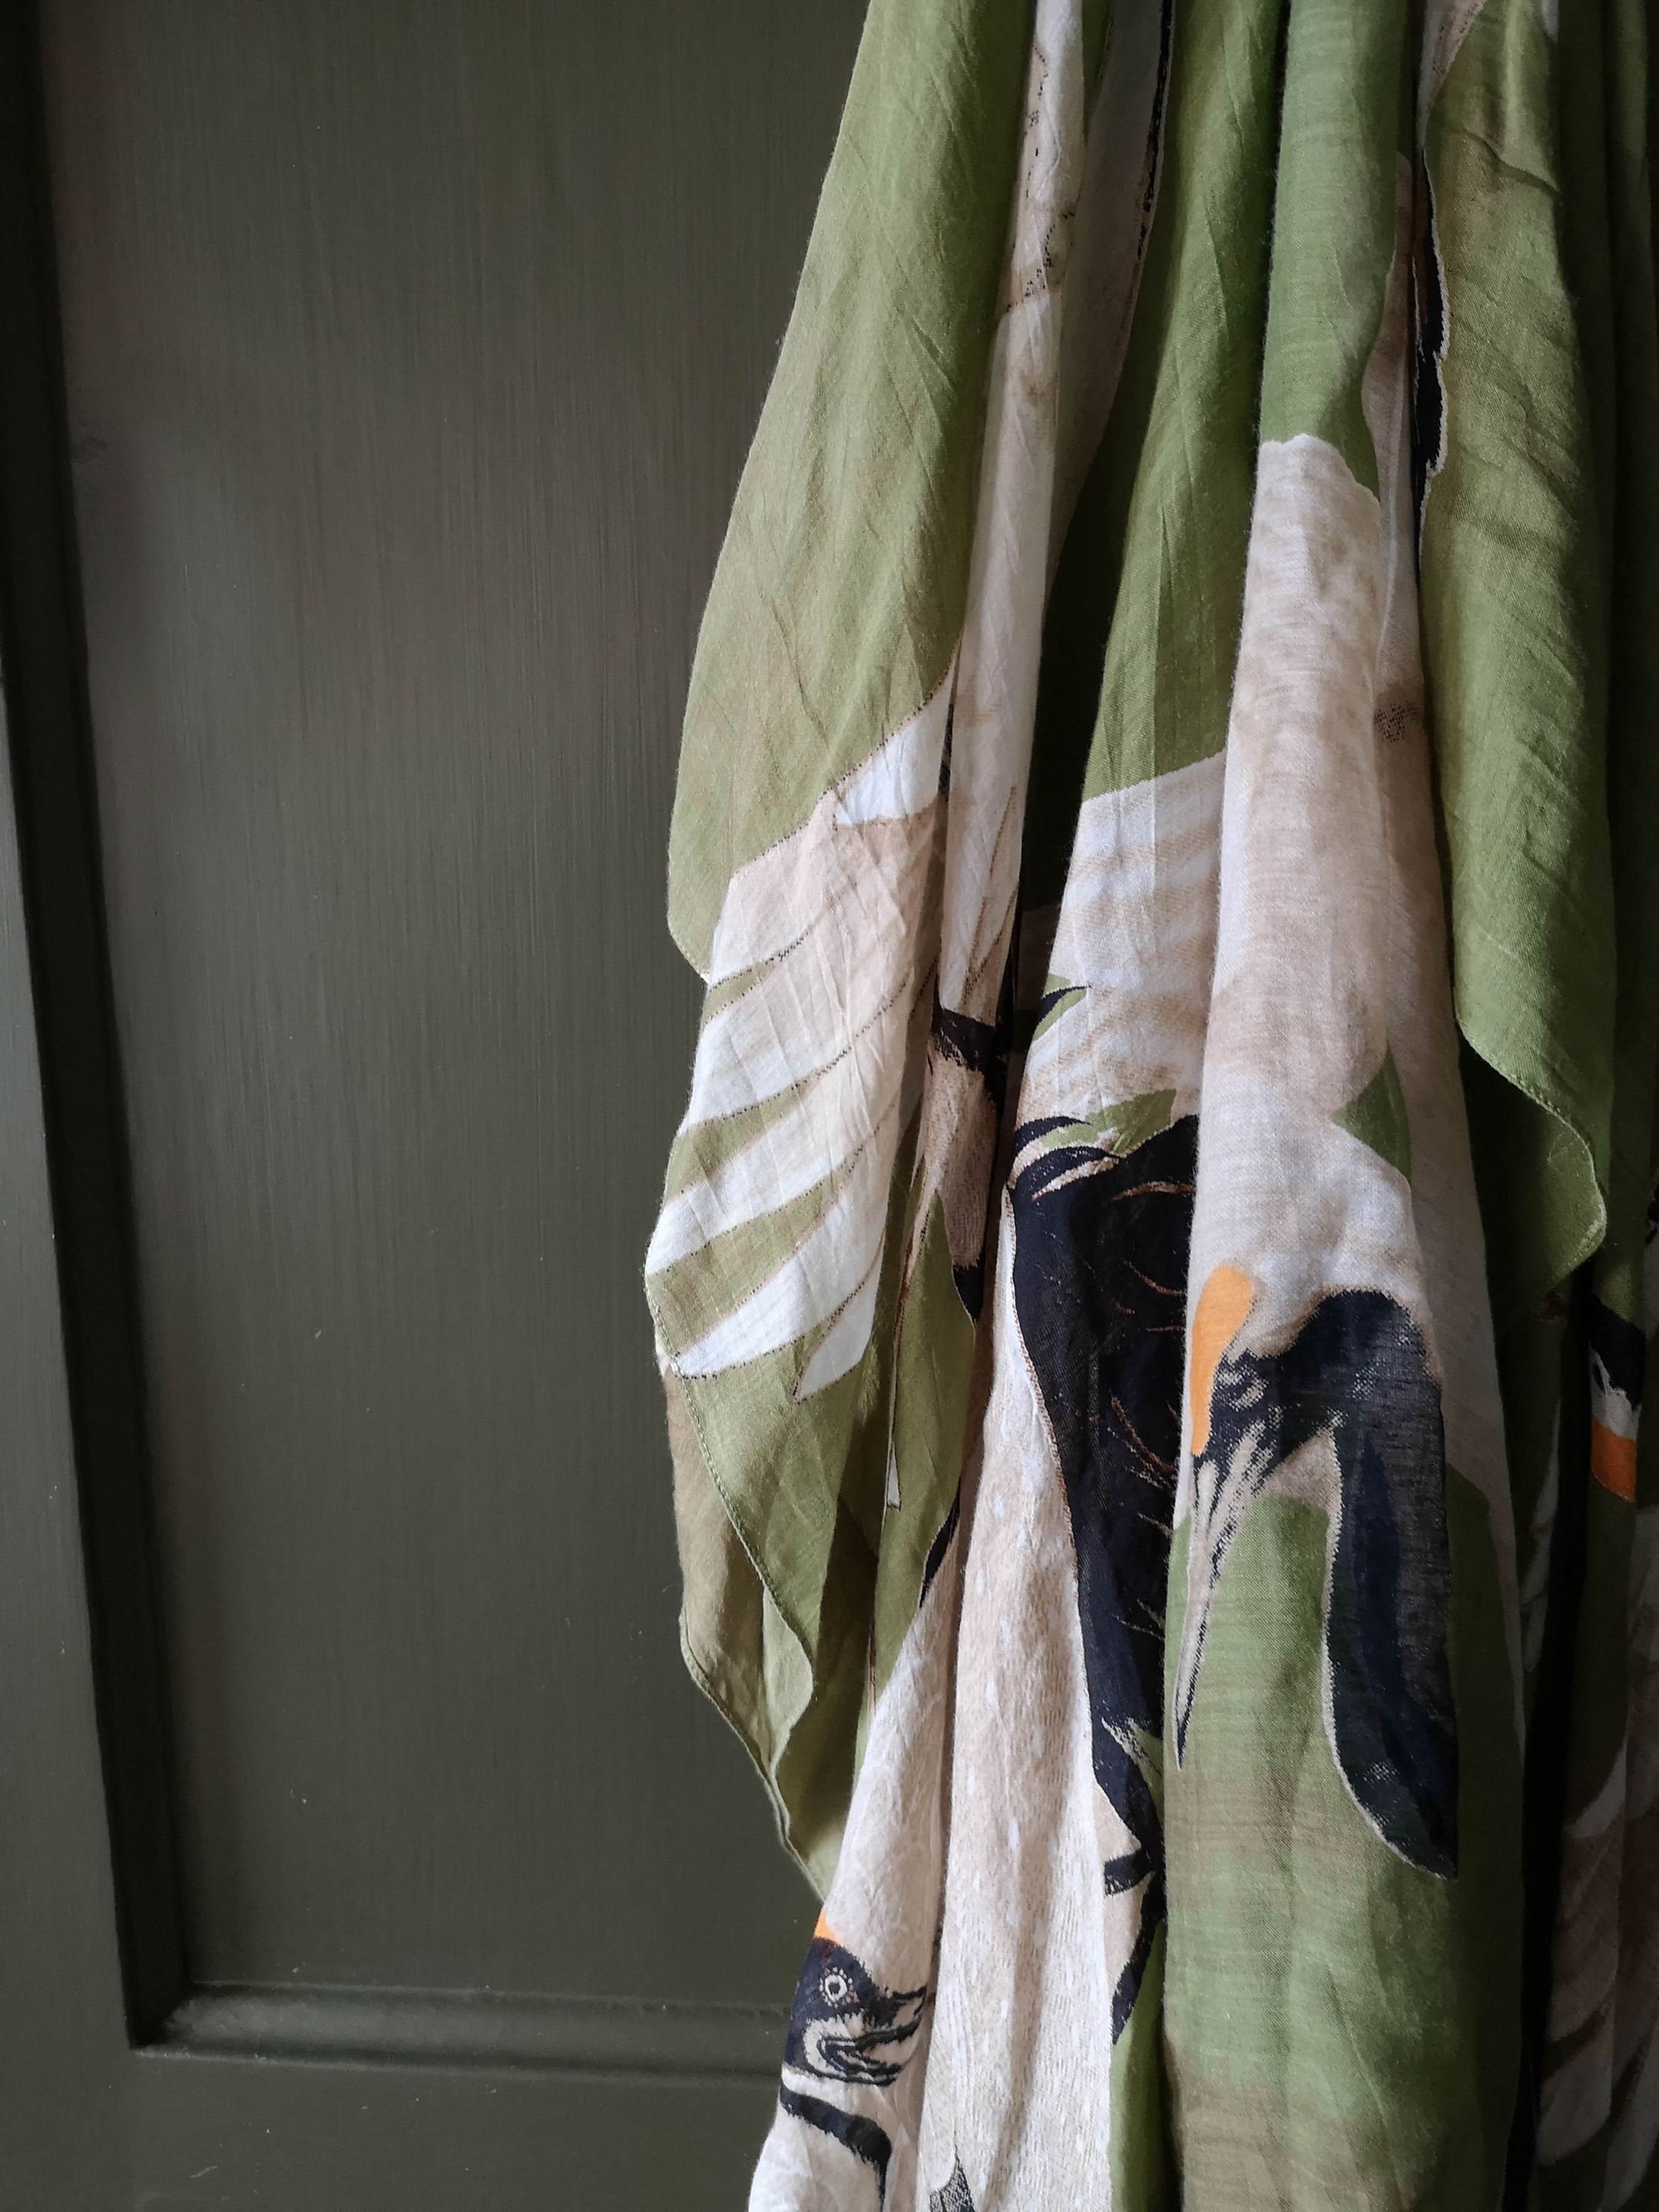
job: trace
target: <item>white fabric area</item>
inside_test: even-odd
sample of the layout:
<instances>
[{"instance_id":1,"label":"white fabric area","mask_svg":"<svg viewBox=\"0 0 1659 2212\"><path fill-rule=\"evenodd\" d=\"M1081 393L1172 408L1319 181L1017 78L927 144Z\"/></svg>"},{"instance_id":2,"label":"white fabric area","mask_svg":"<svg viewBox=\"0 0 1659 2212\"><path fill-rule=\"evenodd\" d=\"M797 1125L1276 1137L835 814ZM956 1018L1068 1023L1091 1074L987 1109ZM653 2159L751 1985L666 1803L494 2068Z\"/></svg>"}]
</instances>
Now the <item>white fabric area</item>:
<instances>
[{"instance_id":1,"label":"white fabric area","mask_svg":"<svg viewBox=\"0 0 1659 2212\"><path fill-rule=\"evenodd\" d=\"M1013 1221L1005 1206L994 1316L995 1382L984 1425L983 1463L966 1564L957 1660L950 1828L933 2043L921 2124L921 2176L937 2190L959 2162L978 2205L1108 2204L1112 1994L1133 1941L1133 1899L1104 1894L1102 1863L1131 1842L1095 1783L1071 1529L1062 1482L1036 1387L1020 1347L1012 1297Z\"/></svg>"},{"instance_id":2,"label":"white fabric area","mask_svg":"<svg viewBox=\"0 0 1659 2212\"><path fill-rule=\"evenodd\" d=\"M1224 755L1088 800L1082 808L1049 962L1050 988L1082 987L1082 1001L1062 1007L1035 1038L1027 1058L1018 1109L1023 1122L1059 1115L1077 1119L1152 1092L1172 1091L1174 1116L1195 1109L1202 1069L1206 1002L1214 955Z\"/></svg>"},{"instance_id":3,"label":"white fabric area","mask_svg":"<svg viewBox=\"0 0 1659 2212\"><path fill-rule=\"evenodd\" d=\"M738 871L730 884L714 946L711 982L757 970L752 981L707 1018L699 1039L684 1131L793 1091L790 1103L744 1147L665 1202L646 1255L650 1277L731 1230L772 1213L824 1182L832 1192L815 1225L768 1280L695 1343L667 1347L671 1364L684 1376L708 1375L781 1346L840 1313L802 1379L803 1392L823 1386L854 1365L868 1343L888 1196L900 1135L915 1104L922 1056L912 1032L929 980L929 877L940 809L939 773L951 689L948 681L859 769L825 794L803 828Z\"/></svg>"},{"instance_id":4,"label":"white fabric area","mask_svg":"<svg viewBox=\"0 0 1659 2212\"><path fill-rule=\"evenodd\" d=\"M963 1547L959 1536L921 1607L874 1716L860 1781L820 1923L895 1991L932 1984L945 1843L945 1771ZM750 2190L750 2212L845 2212L849 2204L876 2201L877 2179L839 2140L781 2110L764 2146ZM837 2089L838 2104L880 2126L891 2148L884 2196L890 2206L909 2206L915 2189L917 2120L927 2072L927 2048L933 2012L925 2008L911 2057L893 2086ZM784 2082L810 2094L816 2084L785 2066Z\"/></svg>"}]
</instances>

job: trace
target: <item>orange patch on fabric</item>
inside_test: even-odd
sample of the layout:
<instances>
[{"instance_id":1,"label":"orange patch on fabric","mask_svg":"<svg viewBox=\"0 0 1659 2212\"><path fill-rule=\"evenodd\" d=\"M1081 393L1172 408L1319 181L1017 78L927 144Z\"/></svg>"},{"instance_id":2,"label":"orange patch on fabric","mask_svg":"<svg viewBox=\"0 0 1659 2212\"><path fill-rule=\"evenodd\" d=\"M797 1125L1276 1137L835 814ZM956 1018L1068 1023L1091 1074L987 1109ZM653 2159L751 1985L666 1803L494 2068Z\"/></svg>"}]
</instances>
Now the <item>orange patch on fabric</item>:
<instances>
[{"instance_id":1,"label":"orange patch on fabric","mask_svg":"<svg viewBox=\"0 0 1659 2212\"><path fill-rule=\"evenodd\" d=\"M838 1944L839 1940L829 1924L823 1911L821 1909L813 1930L813 1940L822 1940Z\"/></svg>"},{"instance_id":2,"label":"orange patch on fabric","mask_svg":"<svg viewBox=\"0 0 1659 2212\"><path fill-rule=\"evenodd\" d=\"M1620 1436L1597 1420L1590 1424L1590 1468L1595 1477L1610 1493L1632 1502L1636 1493L1637 1468L1637 1446L1635 1439Z\"/></svg>"},{"instance_id":3,"label":"orange patch on fabric","mask_svg":"<svg viewBox=\"0 0 1659 2212\"><path fill-rule=\"evenodd\" d=\"M1208 1437L1211 1389L1218 1362L1249 1311L1255 1287L1251 1278L1238 1267L1224 1262L1212 1271L1200 1294L1192 1323L1188 1398L1192 1411L1192 1449L1196 1455L1205 1449Z\"/></svg>"}]
</instances>

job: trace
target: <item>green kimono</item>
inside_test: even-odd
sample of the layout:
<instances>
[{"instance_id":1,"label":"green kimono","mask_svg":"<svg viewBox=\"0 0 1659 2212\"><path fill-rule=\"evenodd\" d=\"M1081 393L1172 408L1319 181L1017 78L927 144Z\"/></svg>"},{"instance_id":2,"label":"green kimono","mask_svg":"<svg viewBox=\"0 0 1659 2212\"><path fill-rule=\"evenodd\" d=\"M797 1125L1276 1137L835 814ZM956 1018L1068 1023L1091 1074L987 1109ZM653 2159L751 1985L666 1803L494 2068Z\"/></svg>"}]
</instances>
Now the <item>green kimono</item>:
<instances>
[{"instance_id":1,"label":"green kimono","mask_svg":"<svg viewBox=\"0 0 1659 2212\"><path fill-rule=\"evenodd\" d=\"M873 0L794 310L722 551L693 670L671 854L671 924L708 988L690 1091L646 1267L673 1441L687 1663L746 1742L825 1908L800 1978L754 2206L1036 2212L1047 2207L1626 2207L1659 2202L1659 1461L1640 1437L1659 1029L1659 426L1644 10L1629 1L1384 0Z\"/></svg>"}]
</instances>

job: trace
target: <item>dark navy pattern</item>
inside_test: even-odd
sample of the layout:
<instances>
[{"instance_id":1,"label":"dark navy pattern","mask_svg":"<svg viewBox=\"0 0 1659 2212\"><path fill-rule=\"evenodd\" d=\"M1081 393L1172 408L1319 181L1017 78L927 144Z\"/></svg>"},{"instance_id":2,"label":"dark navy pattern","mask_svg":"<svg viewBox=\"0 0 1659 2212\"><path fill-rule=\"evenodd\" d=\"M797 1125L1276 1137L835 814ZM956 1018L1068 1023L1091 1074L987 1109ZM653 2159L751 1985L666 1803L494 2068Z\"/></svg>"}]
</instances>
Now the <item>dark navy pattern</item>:
<instances>
[{"instance_id":1,"label":"dark navy pattern","mask_svg":"<svg viewBox=\"0 0 1659 2212\"><path fill-rule=\"evenodd\" d=\"M1416 180L1410 304L1412 366L1411 426L1411 474L1416 538L1420 542L1423 507L1429 482L1443 465L1446 447L1446 399L1442 367L1447 343L1447 316L1443 273L1437 234L1433 193L1425 167L1419 164Z\"/></svg>"},{"instance_id":2,"label":"dark navy pattern","mask_svg":"<svg viewBox=\"0 0 1659 2212\"><path fill-rule=\"evenodd\" d=\"M884 2202L892 2142L877 2118L831 2098L796 2086L789 2075L856 2090L884 2090L894 2084L911 2055L927 1997L926 1987L896 1992L880 1986L853 1953L822 1932L813 1939L797 1985L786 2043L779 2103L782 2111L840 2143L876 2176L878 2203Z\"/></svg>"},{"instance_id":3,"label":"dark navy pattern","mask_svg":"<svg viewBox=\"0 0 1659 2212\"><path fill-rule=\"evenodd\" d=\"M1194 1475L1200 1496L1232 1497L1212 1518L1212 1591L1242 1516L1278 1467L1319 1435L1329 1435L1338 1469L1338 1528L1330 1571L1326 1626L1334 1755L1355 1800L1385 1841L1410 1863L1446 1877L1456 1873L1458 1753L1446 1638L1451 1571L1445 1517L1443 1434L1439 1393L1419 1329L1401 1305L1378 1290L1336 1291L1321 1299L1282 1352L1223 1355L1211 1388L1208 1436ZM1176 1756L1183 1754L1197 1663L1176 1717Z\"/></svg>"},{"instance_id":4,"label":"dark navy pattern","mask_svg":"<svg viewBox=\"0 0 1659 2212\"><path fill-rule=\"evenodd\" d=\"M878 1986L854 1955L824 1934L812 1941L797 1985L785 2050L785 2066L823 2080L886 2087L897 2078L921 2020L927 1990L891 1992Z\"/></svg>"},{"instance_id":5,"label":"dark navy pattern","mask_svg":"<svg viewBox=\"0 0 1659 2212\"><path fill-rule=\"evenodd\" d=\"M1143 1892L1139 1935L1114 1996L1114 2038L1126 2027L1165 1906L1161 1812L1144 1760L1162 1734L1164 1611L1180 1437L1187 1279L1196 1158L1196 1118L1187 1115L1121 1158L1097 1145L1061 1143L1039 1154L1012 1186L1015 1229L1013 1286L1020 1332L1044 1403L1064 1482L1078 1565L1078 1601L1091 1711L1093 1769L1099 1786L1134 1839L1131 1849L1104 1866L1108 1893Z\"/></svg>"}]
</instances>

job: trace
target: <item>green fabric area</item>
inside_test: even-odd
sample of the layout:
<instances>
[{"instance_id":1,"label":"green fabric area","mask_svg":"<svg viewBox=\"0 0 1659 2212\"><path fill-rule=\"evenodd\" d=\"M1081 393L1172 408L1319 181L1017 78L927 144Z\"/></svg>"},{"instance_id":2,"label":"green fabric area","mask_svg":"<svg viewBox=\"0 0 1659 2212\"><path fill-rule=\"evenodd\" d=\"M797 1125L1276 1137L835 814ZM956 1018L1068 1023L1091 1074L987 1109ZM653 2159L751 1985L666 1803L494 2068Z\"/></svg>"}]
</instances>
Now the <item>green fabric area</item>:
<instances>
[{"instance_id":1,"label":"green fabric area","mask_svg":"<svg viewBox=\"0 0 1659 2212\"><path fill-rule=\"evenodd\" d=\"M1650 50L1642 0L1604 0L1607 253L1613 362L1612 410L1597 416L1611 488L1611 631L1607 726L1607 773L1617 945L1613 1096L1611 1113L1607 1233L1596 1262L1596 1292L1614 1312L1643 1327L1642 1273L1646 1216L1655 1164L1652 1139L1659 1021L1659 331L1656 326L1646 100Z\"/></svg>"},{"instance_id":2,"label":"green fabric area","mask_svg":"<svg viewBox=\"0 0 1659 2212\"><path fill-rule=\"evenodd\" d=\"M799 1092L792 1085L767 1098L678 1132L672 1146L665 1177L665 1202L717 1170L799 1104Z\"/></svg>"},{"instance_id":3,"label":"green fabric area","mask_svg":"<svg viewBox=\"0 0 1659 2212\"><path fill-rule=\"evenodd\" d=\"M1364 1143L1409 1182L1411 1176L1411 1147L1408 1116L1403 1091L1391 1051L1387 1048L1377 1073L1353 1100L1332 1117L1338 1126Z\"/></svg>"},{"instance_id":4,"label":"green fabric area","mask_svg":"<svg viewBox=\"0 0 1659 2212\"><path fill-rule=\"evenodd\" d=\"M704 971L727 881L735 869L800 825L822 793L921 705L945 674L962 623L990 356L1015 176L1030 34L1031 0L872 0L789 325L738 491L701 629L689 695L670 848L669 925L686 957Z\"/></svg>"},{"instance_id":5,"label":"green fabric area","mask_svg":"<svg viewBox=\"0 0 1659 2212\"><path fill-rule=\"evenodd\" d=\"M651 1303L663 1341L672 1353L683 1352L769 1279L799 1247L832 1201L846 1176L842 1170L774 1209L726 1231L695 1253L665 1268L652 1279ZM793 1364L788 1376L793 1388Z\"/></svg>"},{"instance_id":6,"label":"green fabric area","mask_svg":"<svg viewBox=\"0 0 1659 2212\"><path fill-rule=\"evenodd\" d=\"M1091 111L1106 54L1109 34L1115 18L1115 0L1083 0L1080 14L1081 48L1084 82L1086 87Z\"/></svg>"},{"instance_id":7,"label":"green fabric area","mask_svg":"<svg viewBox=\"0 0 1659 2212\"><path fill-rule=\"evenodd\" d=\"M961 1470L975 1330L954 1284L942 1204L935 1199L905 1299L896 1351L892 1446L900 1503L886 1510L880 1537L874 1604L872 1672L876 1694L884 1687L905 1635L915 1619L927 1555L956 1497Z\"/></svg>"},{"instance_id":8,"label":"green fabric area","mask_svg":"<svg viewBox=\"0 0 1659 2212\"><path fill-rule=\"evenodd\" d=\"M706 1533L696 1569L682 1550L686 1597L683 1642L692 1672L734 1727L768 1784L784 1840L822 1891L831 1874L856 1771L858 1738L866 1699L884 1512L897 1287L917 1131L914 1119L901 1145L891 1187L880 1286L870 1346L848 1376L800 1401L795 1385L830 1322L799 1341L709 1378L667 1376L677 1500L711 1486L730 1524L730 1539ZM744 1571L764 1595L764 1609L730 1613ZM663 1328L662 1285L680 1272L652 1279L653 1310Z\"/></svg>"},{"instance_id":9,"label":"green fabric area","mask_svg":"<svg viewBox=\"0 0 1659 2212\"><path fill-rule=\"evenodd\" d=\"M1581 1135L1507 1080L1465 1040L1460 1052L1460 1067L1468 1115L1474 1168L1486 1246L1487 1274L1494 1323L1500 1336L1537 1315L1542 1300L1560 1279L1553 1272L1565 1257L1569 1273L1589 1239L1592 1249L1604 1210Z\"/></svg>"},{"instance_id":10,"label":"green fabric area","mask_svg":"<svg viewBox=\"0 0 1659 2212\"><path fill-rule=\"evenodd\" d=\"M678 1540L684 1578L680 1646L688 1668L750 1752L770 1797L781 1838L821 1893L828 1885L838 1853L852 1778L851 1750L864 1698L864 1612L870 1584L868 1549L849 1520L839 1522L829 1553L836 1579L820 1610L817 1670L771 1598L708 1474L684 1398L671 1381L668 1404Z\"/></svg>"},{"instance_id":11,"label":"green fabric area","mask_svg":"<svg viewBox=\"0 0 1659 2212\"><path fill-rule=\"evenodd\" d=\"M1103 1146L1121 1159L1146 1139L1167 1127L1170 1121L1176 1093L1164 1090L1113 1103L1079 1121L1061 1124L1044 1131L1036 1147L1040 1153L1071 1145Z\"/></svg>"},{"instance_id":12,"label":"green fabric area","mask_svg":"<svg viewBox=\"0 0 1659 2212\"><path fill-rule=\"evenodd\" d=\"M1401 83L1407 64L1405 0L1374 0L1359 8L1345 0L1295 0L1289 19L1267 337L1262 371L1261 434L1263 441L1286 441L1303 433L1322 437L1342 454L1357 482L1377 492L1376 458L1360 401L1364 374L1380 328L1386 283L1394 252Z\"/></svg>"},{"instance_id":13,"label":"green fabric area","mask_svg":"<svg viewBox=\"0 0 1659 2212\"><path fill-rule=\"evenodd\" d=\"M1534 1215L1566 1231L1543 1245L1558 1267L1602 1232L1589 1276L1611 1311L1644 1327L1643 1255L1652 1170L1656 1037L1659 1034L1659 889L1652 860L1659 815L1659 544L1652 525L1659 485L1659 383L1648 152L1649 50L1645 9L1629 0L1583 0L1563 14L1556 66L1561 179L1559 213L1563 272L1577 342L1586 424L1576 479L1562 477L1578 532L1578 601L1558 611L1605 690L1582 730L1565 721L1555 731L1552 781L1536 787L1559 830L1579 811L1601 841L1548 855L1551 869L1590 871L1574 889L1595 896L1593 931L1561 901L1534 900L1542 982L1595 1015L1596 1057L1577 1072L1595 1085L1542 1093L1563 1120L1596 1139L1605 1229L1589 1204L1582 1164L1561 1160L1558 1138L1540 1146L1534 1111L1488 1077L1469 1090L1483 1204L1493 1255L1503 1256L1529 1179L1540 1172L1540 1149L1556 1154L1548 1182L1534 1185ZM1571 1826L1620 1772L1631 1712L1630 1581L1635 1510L1583 1473L1582 1365L1564 1389L1563 1480L1583 1484L1583 1560L1565 1753L1565 1858L1578 1872L1558 1899L1553 1959L1556 1984L1579 1991L1572 2029L1554 2034L1541 2056L1546 2085L1584 2048L1595 2070L1609 2063L1596 2045L1612 2033L1611 2002L1594 1998L1619 1951L1622 1972L1651 1938L1651 1905L1643 1908L1652 1845L1632 1829L1620 1856L1598 1866L1594 1842L1572 1838ZM1608 2146L1627 2084L1613 2086L1613 2117L1535 2172L1538 2205L1594 2212L1604 2203ZM1509 1340L1535 1333L1522 1316L1506 1330L1504 1383L1518 1509L1528 1459L1516 1451L1538 1387L1510 1354ZM1652 1407L1638 1448L1638 1495L1650 1494ZM1558 1056L1589 1047L1563 1030L1549 1040ZM1525 1516L1516 1510L1522 1572L1531 1565ZM1524 1252L1516 1270L1528 1290L1540 1280ZM1652 2170L1635 2202L1652 2193Z\"/></svg>"},{"instance_id":14,"label":"green fabric area","mask_svg":"<svg viewBox=\"0 0 1659 2212\"><path fill-rule=\"evenodd\" d=\"M1604 1228L1612 1086L1615 952L1602 727L1607 679L1597 507L1584 362L1562 258L1561 191L1551 47L1535 0L1488 0L1466 35L1426 124L1425 151L1446 303L1444 463L1428 483L1421 525L1422 627L1447 857L1456 1012L1465 1036L1504 1083L1470 1085L1471 1126L1498 1326L1526 1311L1597 1246Z\"/></svg>"},{"instance_id":15,"label":"green fabric area","mask_svg":"<svg viewBox=\"0 0 1659 2212\"><path fill-rule=\"evenodd\" d=\"M1127 2022L1112 2049L1110 2072L1111 2130L1109 2153L1113 2203L1141 2212L1174 2212L1182 2199L1169 2130L1168 2097L1163 2057L1163 2008L1168 1925L1160 1924L1154 1935L1142 1981Z\"/></svg>"},{"instance_id":16,"label":"green fabric area","mask_svg":"<svg viewBox=\"0 0 1659 2212\"><path fill-rule=\"evenodd\" d=\"M1158 203L1121 380L1102 446L1082 489L1056 571L1045 625L1023 859L1022 894L1029 907L1059 898L1082 800L1208 757L1224 743L1237 643L1253 487L1277 111L1274 60L1279 0L1192 0L1181 7L1173 51Z\"/></svg>"},{"instance_id":17,"label":"green fabric area","mask_svg":"<svg viewBox=\"0 0 1659 2212\"><path fill-rule=\"evenodd\" d=\"M1520 1767L1495 1559L1486 1504L1473 1486L1449 1470L1446 1498L1453 1574L1449 1645L1460 1744L1460 1873L1446 1881L1410 1866L1381 1842L1352 1803L1328 1747L1322 1713L1322 1616L1328 1529L1323 1512L1272 1496L1251 1508L1227 1556L1209 1618L1204 1665L1181 1767L1165 1760L1164 1796L1171 1936L1165 1979L1165 2022L1176 2148L1187 2203L1373 2212L1459 2212L1498 2202L1514 2095L1517 2058ZM1173 1677L1191 1522L1172 1546L1167 1668Z\"/></svg>"},{"instance_id":18,"label":"green fabric area","mask_svg":"<svg viewBox=\"0 0 1659 2212\"><path fill-rule=\"evenodd\" d=\"M1046 979L1042 992L1043 1010L1033 1024L1030 1041L1033 1043L1073 1007L1081 1003L1086 995L1086 986L1073 984L1065 979L1051 975Z\"/></svg>"}]
</instances>

